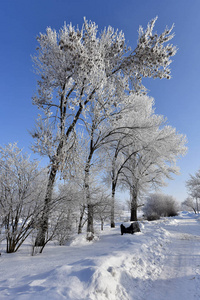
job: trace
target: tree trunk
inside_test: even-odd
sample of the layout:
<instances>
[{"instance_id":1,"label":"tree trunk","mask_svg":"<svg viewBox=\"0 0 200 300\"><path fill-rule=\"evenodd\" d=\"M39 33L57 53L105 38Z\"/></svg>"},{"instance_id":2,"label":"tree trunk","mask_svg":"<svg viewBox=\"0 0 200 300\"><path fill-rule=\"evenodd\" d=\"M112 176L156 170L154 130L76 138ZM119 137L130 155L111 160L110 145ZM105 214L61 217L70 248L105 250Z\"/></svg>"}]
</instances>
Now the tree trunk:
<instances>
[{"instance_id":1,"label":"tree trunk","mask_svg":"<svg viewBox=\"0 0 200 300\"><path fill-rule=\"evenodd\" d=\"M15 231L13 227L14 226L13 224L13 220L10 214L10 212L5 218L5 230L7 231L6 236L6 251L7 253L11 253L15 252L16 242L16 238L14 232Z\"/></svg>"},{"instance_id":2,"label":"tree trunk","mask_svg":"<svg viewBox=\"0 0 200 300\"><path fill-rule=\"evenodd\" d=\"M115 220L114 222L115 216L115 193L116 185L114 181L112 181L112 191L111 206L111 228L115 228Z\"/></svg>"},{"instance_id":3,"label":"tree trunk","mask_svg":"<svg viewBox=\"0 0 200 300\"><path fill-rule=\"evenodd\" d=\"M104 221L102 217L101 220L101 229L103 232Z\"/></svg>"},{"instance_id":4,"label":"tree trunk","mask_svg":"<svg viewBox=\"0 0 200 300\"><path fill-rule=\"evenodd\" d=\"M53 188L56 176L57 170L58 170L58 166L53 165L50 172L47 188L44 205L43 209L42 216L39 223L39 228L35 242L35 246L38 247L44 247L45 243L46 235L48 228L48 222L50 209L52 197Z\"/></svg>"},{"instance_id":5,"label":"tree trunk","mask_svg":"<svg viewBox=\"0 0 200 300\"><path fill-rule=\"evenodd\" d=\"M198 202L198 198L196 198L196 208L198 215L199 213L199 207Z\"/></svg>"},{"instance_id":6,"label":"tree trunk","mask_svg":"<svg viewBox=\"0 0 200 300\"><path fill-rule=\"evenodd\" d=\"M8 237L5 239L7 240L7 244L6 251L7 253L11 253L15 252L15 246L16 248L15 239L16 238Z\"/></svg>"},{"instance_id":7,"label":"tree trunk","mask_svg":"<svg viewBox=\"0 0 200 300\"><path fill-rule=\"evenodd\" d=\"M89 203L87 206L88 210L88 216L87 231L87 238L88 240L92 240L94 237L94 233L93 218L93 204Z\"/></svg>"},{"instance_id":8,"label":"tree trunk","mask_svg":"<svg viewBox=\"0 0 200 300\"><path fill-rule=\"evenodd\" d=\"M137 207L138 209L137 202L137 194L136 196L133 192L132 194L131 207L131 216L130 221L137 221Z\"/></svg>"},{"instance_id":9,"label":"tree trunk","mask_svg":"<svg viewBox=\"0 0 200 300\"><path fill-rule=\"evenodd\" d=\"M94 215L93 210L93 205L91 202L90 189L89 185L90 165L91 157L93 156L90 156L87 163L85 170L85 183L84 181L85 188L86 200L88 213L87 228L87 238L88 240L92 240L94 236L94 232L93 219Z\"/></svg>"},{"instance_id":10,"label":"tree trunk","mask_svg":"<svg viewBox=\"0 0 200 300\"><path fill-rule=\"evenodd\" d=\"M82 222L85 210L85 205L83 205L82 209L80 211L80 215L78 229L78 234L82 233L82 229L83 225Z\"/></svg>"}]
</instances>

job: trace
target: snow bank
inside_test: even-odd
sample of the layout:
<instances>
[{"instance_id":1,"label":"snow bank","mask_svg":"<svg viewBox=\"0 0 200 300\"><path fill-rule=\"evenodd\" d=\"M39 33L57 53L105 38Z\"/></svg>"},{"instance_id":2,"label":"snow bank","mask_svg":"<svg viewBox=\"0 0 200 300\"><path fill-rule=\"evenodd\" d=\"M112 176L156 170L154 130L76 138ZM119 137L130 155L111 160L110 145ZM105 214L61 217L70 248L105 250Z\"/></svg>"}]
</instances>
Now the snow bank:
<instances>
[{"instance_id":1,"label":"snow bank","mask_svg":"<svg viewBox=\"0 0 200 300\"><path fill-rule=\"evenodd\" d=\"M154 280L158 277L162 270L162 265L165 255L165 247L170 239L170 233L160 225L165 224L164 220L150 222L140 222L141 232L133 235L129 234L120 235L120 223L115 229L105 228L105 231L91 243L85 240L85 235L80 235L68 246L60 246L50 245L46 247L43 254L35 257L25 255L28 245L16 254L3 254L1 258L0 287L1 299L49 299L47 300L66 299L70 300L79 299L103 300L107 299L111 300L142 299L143 291L149 288ZM167 222L174 222L173 218L172 220Z\"/></svg>"}]
</instances>

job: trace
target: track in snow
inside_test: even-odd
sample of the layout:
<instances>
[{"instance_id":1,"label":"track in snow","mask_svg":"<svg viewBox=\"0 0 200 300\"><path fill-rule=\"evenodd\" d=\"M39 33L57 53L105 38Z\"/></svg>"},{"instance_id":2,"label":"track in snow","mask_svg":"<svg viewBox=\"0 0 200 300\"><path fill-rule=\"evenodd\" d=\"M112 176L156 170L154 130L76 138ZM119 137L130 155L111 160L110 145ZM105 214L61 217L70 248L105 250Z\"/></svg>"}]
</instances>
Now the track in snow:
<instances>
[{"instance_id":1,"label":"track in snow","mask_svg":"<svg viewBox=\"0 0 200 300\"><path fill-rule=\"evenodd\" d=\"M157 280L153 282L151 289L148 292L148 298L144 295L143 299L154 300L195 300L200 299L200 223L195 219L178 219L177 226L173 227L169 225L165 227L171 234L171 242L168 246L166 257L163 270Z\"/></svg>"}]
</instances>

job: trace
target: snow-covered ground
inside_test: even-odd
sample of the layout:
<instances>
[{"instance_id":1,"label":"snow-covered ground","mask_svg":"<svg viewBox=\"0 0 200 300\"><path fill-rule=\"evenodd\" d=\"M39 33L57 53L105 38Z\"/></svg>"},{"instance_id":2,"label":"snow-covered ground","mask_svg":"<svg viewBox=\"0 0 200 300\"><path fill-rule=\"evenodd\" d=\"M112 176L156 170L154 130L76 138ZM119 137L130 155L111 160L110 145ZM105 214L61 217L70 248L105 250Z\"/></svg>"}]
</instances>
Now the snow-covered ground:
<instances>
[{"instance_id":1,"label":"snow-covered ground","mask_svg":"<svg viewBox=\"0 0 200 300\"><path fill-rule=\"evenodd\" d=\"M177 218L167 218L157 221L150 222L146 221L140 222L141 232L133 235L127 234L120 236L119 222L114 230L107 227L94 242L86 242L84 236L80 234L69 246L57 246L53 244L47 245L42 255L30 256L31 248L28 242L16 253L8 255L4 251L0 257L0 299L42 299L55 300L59 299L112 300L167 300L186 300L200 299L200 222L195 215L187 213L181 213Z\"/></svg>"}]
</instances>

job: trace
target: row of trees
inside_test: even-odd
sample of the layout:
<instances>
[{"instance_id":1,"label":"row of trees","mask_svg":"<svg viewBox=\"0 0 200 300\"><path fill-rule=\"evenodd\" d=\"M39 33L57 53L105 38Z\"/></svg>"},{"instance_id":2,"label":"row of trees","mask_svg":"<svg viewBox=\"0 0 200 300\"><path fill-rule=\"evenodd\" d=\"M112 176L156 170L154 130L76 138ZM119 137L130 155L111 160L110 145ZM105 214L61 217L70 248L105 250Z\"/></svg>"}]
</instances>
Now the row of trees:
<instances>
[{"instance_id":1,"label":"row of trees","mask_svg":"<svg viewBox=\"0 0 200 300\"><path fill-rule=\"evenodd\" d=\"M48 180L48 168L40 169L37 161L31 161L29 156L16 146L18 144L10 144L0 148L0 240L6 239L6 251L9 253L17 251L29 235L36 238L40 223L40 219L43 213L43 205L46 187ZM84 193L84 188L72 181L58 183L53 193L51 205L49 212L48 228L44 247L48 241L54 239L61 245L65 243L74 233L81 233L83 227L86 221L87 223L86 204ZM109 194L101 188L96 187L90 190L94 205L94 216L95 220L101 223L101 230L103 230L104 221L110 216L111 211Z\"/></svg>"},{"instance_id":2,"label":"row of trees","mask_svg":"<svg viewBox=\"0 0 200 300\"><path fill-rule=\"evenodd\" d=\"M42 202L39 207L39 212L36 224L37 232L34 246L43 248L49 239L49 230L52 208L55 204L56 194L56 178L60 177L78 192L82 198L79 215L79 233L83 223L87 218L87 239L92 239L94 235L94 215L97 210L110 212L111 227L115 227L115 196L117 187L128 189L131 195L131 220L137 220L137 209L140 205L139 200L143 193L155 186L162 186L166 178L171 178L171 174L178 174L176 159L185 154L185 137L177 133L175 129L166 124L166 119L162 116L154 114L154 100L146 95L146 90L142 83L142 77L163 78L170 78L170 68L171 58L176 52L176 47L168 43L173 38L172 29L167 28L160 36L153 32L156 19L152 20L148 25L146 31L140 26L137 47L133 51L125 42L125 38L122 32L115 31L110 26L100 33L96 24L85 19L81 29L76 29L71 25L64 25L59 32L48 28L46 34L40 34L37 39L39 44L36 54L33 58L36 72L39 76L37 93L33 96L33 102L41 111L32 134L34 139L33 150L41 155L49 158L48 175L42 190ZM67 192L63 189L61 198L65 199L62 211L65 216L70 214ZM76 205L76 199L80 199L77 194L72 193L71 202ZM111 193L106 192L104 181L110 187Z\"/></svg>"},{"instance_id":3,"label":"row of trees","mask_svg":"<svg viewBox=\"0 0 200 300\"><path fill-rule=\"evenodd\" d=\"M136 218L137 200L140 190L152 183L160 185L165 177L170 177L170 173L176 173L175 159L185 152L185 141L183 136L176 133L175 129L165 125L164 120L161 116L153 115L152 100L145 96L146 91L142 83L142 77L163 78L170 78L169 66L171 62L170 58L176 53L176 47L168 43L173 38L172 29L167 29L160 35L154 34L153 30L156 19L152 20L148 25L146 31L140 26L137 47L133 50L127 46L123 32L114 31L110 26L99 34L97 25L85 19L81 30L75 28L71 25L64 25L59 32L48 28L46 34L40 34L37 39L39 44L36 54L33 58L36 70L39 76L37 93L33 98L33 102L41 110L43 115L39 117L35 131L31 134L35 139L34 151L49 157L49 175L40 227L36 241L36 245L41 246L45 244L45 236L48 226L49 208L51 204L54 184L58 173L65 178L78 178L77 171L81 168L88 216L87 229L89 239L94 235L93 218L93 203L90 192L92 179L100 174L98 167L107 164L107 156L112 163L108 166L112 185L112 199L111 226L114 227L114 205L115 191L119 178L130 189L133 196L133 218Z\"/></svg>"}]
</instances>

